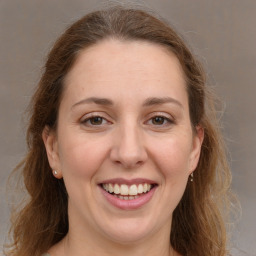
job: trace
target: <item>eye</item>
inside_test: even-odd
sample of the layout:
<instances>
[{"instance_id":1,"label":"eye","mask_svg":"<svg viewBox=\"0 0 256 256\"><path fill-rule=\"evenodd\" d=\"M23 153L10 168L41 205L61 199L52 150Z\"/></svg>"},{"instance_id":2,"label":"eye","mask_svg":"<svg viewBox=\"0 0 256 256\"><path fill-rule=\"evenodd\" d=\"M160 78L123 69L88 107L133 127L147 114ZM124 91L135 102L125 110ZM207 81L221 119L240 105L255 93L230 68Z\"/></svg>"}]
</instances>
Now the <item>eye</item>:
<instances>
[{"instance_id":1,"label":"eye","mask_svg":"<svg viewBox=\"0 0 256 256\"><path fill-rule=\"evenodd\" d=\"M172 119L162 115L158 115L154 116L147 121L148 124L153 126L157 126L164 127L168 126L174 123L174 121Z\"/></svg>"},{"instance_id":2,"label":"eye","mask_svg":"<svg viewBox=\"0 0 256 256\"><path fill-rule=\"evenodd\" d=\"M82 120L82 124L89 126L99 126L107 124L109 122L106 119L100 116L94 115L96 116L93 116L86 118Z\"/></svg>"},{"instance_id":3,"label":"eye","mask_svg":"<svg viewBox=\"0 0 256 256\"><path fill-rule=\"evenodd\" d=\"M167 118L160 116L155 116L157 117L153 117L151 120L152 124L157 125L161 125L165 124L165 123L167 120Z\"/></svg>"}]
</instances>

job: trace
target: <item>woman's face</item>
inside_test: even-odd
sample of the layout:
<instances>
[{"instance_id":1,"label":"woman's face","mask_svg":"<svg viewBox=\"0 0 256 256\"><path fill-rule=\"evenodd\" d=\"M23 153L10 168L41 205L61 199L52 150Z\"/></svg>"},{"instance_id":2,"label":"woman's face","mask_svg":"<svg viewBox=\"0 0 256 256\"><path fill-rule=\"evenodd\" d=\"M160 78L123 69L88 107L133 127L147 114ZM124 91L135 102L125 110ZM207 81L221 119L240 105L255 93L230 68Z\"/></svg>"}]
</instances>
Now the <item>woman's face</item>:
<instances>
[{"instance_id":1,"label":"woman's face","mask_svg":"<svg viewBox=\"0 0 256 256\"><path fill-rule=\"evenodd\" d=\"M194 135L190 122L188 102L183 72L176 56L160 46L145 42L121 42L113 39L103 41L81 52L77 60L65 80L65 88L59 111L57 132L44 133L43 137L47 149L49 161L52 168L58 171L57 178L63 177L68 195L69 232L86 235L104 237L113 241L126 242L138 241L157 234L170 233L172 214L180 200L187 184L189 175L195 168L198 161L203 134L200 128Z\"/></svg>"}]
</instances>

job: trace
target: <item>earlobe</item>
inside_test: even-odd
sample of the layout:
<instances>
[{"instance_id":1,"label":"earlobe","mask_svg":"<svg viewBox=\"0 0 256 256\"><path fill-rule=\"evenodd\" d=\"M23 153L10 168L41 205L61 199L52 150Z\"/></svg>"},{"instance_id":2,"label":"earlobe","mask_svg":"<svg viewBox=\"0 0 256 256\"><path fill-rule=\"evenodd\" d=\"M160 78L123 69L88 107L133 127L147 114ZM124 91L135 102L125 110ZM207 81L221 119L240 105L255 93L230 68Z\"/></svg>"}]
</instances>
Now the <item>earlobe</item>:
<instances>
[{"instance_id":1,"label":"earlobe","mask_svg":"<svg viewBox=\"0 0 256 256\"><path fill-rule=\"evenodd\" d=\"M55 131L53 131L47 126L46 125L42 133L42 138L44 142L50 167L55 171L58 170L58 175L53 175L57 178L62 178L62 175L60 171L59 156L58 152L57 139Z\"/></svg>"},{"instance_id":2,"label":"earlobe","mask_svg":"<svg viewBox=\"0 0 256 256\"><path fill-rule=\"evenodd\" d=\"M198 125L195 129L196 129L195 133L193 137L193 142L191 155L190 162L190 173L192 173L196 168L200 157L201 149L204 138L204 130L202 126Z\"/></svg>"}]
</instances>

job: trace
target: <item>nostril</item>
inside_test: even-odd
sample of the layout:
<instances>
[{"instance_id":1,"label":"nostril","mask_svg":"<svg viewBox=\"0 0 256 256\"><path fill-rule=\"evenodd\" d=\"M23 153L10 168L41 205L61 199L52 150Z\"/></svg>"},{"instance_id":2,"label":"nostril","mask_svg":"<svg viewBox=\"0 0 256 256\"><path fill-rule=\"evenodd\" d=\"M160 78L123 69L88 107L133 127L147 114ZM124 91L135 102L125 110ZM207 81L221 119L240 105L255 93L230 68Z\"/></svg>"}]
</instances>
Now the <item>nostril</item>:
<instances>
[{"instance_id":1,"label":"nostril","mask_svg":"<svg viewBox=\"0 0 256 256\"><path fill-rule=\"evenodd\" d=\"M142 161L136 161L138 162L129 161L131 162L127 161L116 161L115 160L116 164L121 165L124 167L122 168L129 169L136 168L141 166L141 164L142 166L144 162Z\"/></svg>"},{"instance_id":2,"label":"nostril","mask_svg":"<svg viewBox=\"0 0 256 256\"><path fill-rule=\"evenodd\" d=\"M126 135L121 138L117 138L116 144L113 147L110 152L110 158L113 162L117 164L122 165L127 169L130 168L134 168L142 165L146 160L148 156L145 148L143 143L138 139L136 139L134 135L130 136Z\"/></svg>"},{"instance_id":3,"label":"nostril","mask_svg":"<svg viewBox=\"0 0 256 256\"><path fill-rule=\"evenodd\" d=\"M128 151L119 151L112 159L116 164L121 165L126 169L139 167L140 166L144 164L147 158L146 154L142 152L133 152L126 150Z\"/></svg>"}]
</instances>

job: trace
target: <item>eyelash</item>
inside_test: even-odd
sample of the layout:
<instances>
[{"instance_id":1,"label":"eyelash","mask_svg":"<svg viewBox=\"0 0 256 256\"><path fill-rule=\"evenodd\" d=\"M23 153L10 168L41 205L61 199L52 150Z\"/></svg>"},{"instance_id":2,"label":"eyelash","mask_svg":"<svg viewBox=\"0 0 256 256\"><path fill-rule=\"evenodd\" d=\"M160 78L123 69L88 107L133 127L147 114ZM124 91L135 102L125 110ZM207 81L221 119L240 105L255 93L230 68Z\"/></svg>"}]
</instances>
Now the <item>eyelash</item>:
<instances>
[{"instance_id":1,"label":"eyelash","mask_svg":"<svg viewBox=\"0 0 256 256\"><path fill-rule=\"evenodd\" d=\"M108 120L100 115L92 115L88 117L81 121L82 124L93 127L98 126L104 125L104 124L101 123L103 122L105 121L105 123L110 123ZM95 118L99 118L103 121L100 123L102 124L92 124L93 119L97 119ZM90 124L87 123L90 122Z\"/></svg>"},{"instance_id":2,"label":"eyelash","mask_svg":"<svg viewBox=\"0 0 256 256\"><path fill-rule=\"evenodd\" d=\"M102 116L100 115L95 114L91 114L90 116L82 120L81 123L86 126L91 127L98 127L103 126L107 124L112 124L112 123ZM174 124L174 120L165 116L162 114L158 114L153 116L144 123L146 124L150 122L150 125L155 127L162 128L166 127L170 125ZM163 123L161 124L153 124L152 121L157 118L158 118L162 119ZM101 123L99 124L93 124L93 119L97 119L95 118L99 118L101 119Z\"/></svg>"},{"instance_id":3,"label":"eyelash","mask_svg":"<svg viewBox=\"0 0 256 256\"><path fill-rule=\"evenodd\" d=\"M171 119L163 115L156 115L152 117L146 122L152 121L151 122L151 125L155 126L164 127L165 127L174 123L175 122ZM156 118L159 118L164 122L160 124L153 124L152 122L155 118L156 121Z\"/></svg>"}]
</instances>

